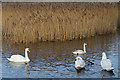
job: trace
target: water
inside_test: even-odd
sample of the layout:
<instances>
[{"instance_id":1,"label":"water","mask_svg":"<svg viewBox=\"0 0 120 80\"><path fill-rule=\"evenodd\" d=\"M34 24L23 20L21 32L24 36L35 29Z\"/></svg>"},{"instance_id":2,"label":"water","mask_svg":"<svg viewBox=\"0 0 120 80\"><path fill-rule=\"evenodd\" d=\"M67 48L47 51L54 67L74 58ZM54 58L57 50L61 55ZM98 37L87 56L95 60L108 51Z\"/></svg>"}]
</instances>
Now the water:
<instances>
[{"instance_id":1,"label":"water","mask_svg":"<svg viewBox=\"0 0 120 80\"><path fill-rule=\"evenodd\" d=\"M42 42L31 44L24 45L22 44L13 44L8 41L3 41L3 46L2 65L2 76L5 78L118 78L118 51L120 51L118 48L118 45L120 42L118 42L118 37L120 37L120 36L117 32L116 34L109 34L98 36L93 37L81 40L77 40L61 42ZM87 43L86 49L87 47L87 53L81 57L85 60L86 64L86 65L85 69L80 71L79 73L75 70L74 65L75 57L77 57L73 55L72 52L77 49L83 49L83 44L84 42ZM10 62L5 58L9 57L14 54L19 54L24 56L24 49L27 47L29 47L31 52L30 51L29 57L31 60L28 64L20 63L14 63ZM107 53L107 57L110 59L113 64L114 69L112 74L111 72L102 71L102 69L100 65L101 57L102 56L101 54L103 51ZM93 65L91 64L90 63L90 62L94 63Z\"/></svg>"}]
</instances>

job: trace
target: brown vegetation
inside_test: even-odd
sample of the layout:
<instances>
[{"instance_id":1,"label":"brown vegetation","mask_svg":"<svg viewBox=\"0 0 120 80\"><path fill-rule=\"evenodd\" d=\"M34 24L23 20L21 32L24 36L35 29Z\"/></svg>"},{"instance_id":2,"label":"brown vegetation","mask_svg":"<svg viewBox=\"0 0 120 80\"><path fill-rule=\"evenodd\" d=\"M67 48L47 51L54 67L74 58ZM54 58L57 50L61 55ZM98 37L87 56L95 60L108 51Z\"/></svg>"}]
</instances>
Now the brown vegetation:
<instances>
[{"instance_id":1,"label":"brown vegetation","mask_svg":"<svg viewBox=\"0 0 120 80\"><path fill-rule=\"evenodd\" d=\"M79 38L79 39L96 35L97 34L113 33L116 32L118 19L118 10L117 3L79 3L81 2L73 3L52 3L48 2L50 3L3 3L2 6L3 6L2 10L2 14L3 38L6 39L11 40L14 42L23 42L23 43L27 42L46 41L55 41L59 40L62 41L67 40L71 40Z\"/></svg>"}]
</instances>

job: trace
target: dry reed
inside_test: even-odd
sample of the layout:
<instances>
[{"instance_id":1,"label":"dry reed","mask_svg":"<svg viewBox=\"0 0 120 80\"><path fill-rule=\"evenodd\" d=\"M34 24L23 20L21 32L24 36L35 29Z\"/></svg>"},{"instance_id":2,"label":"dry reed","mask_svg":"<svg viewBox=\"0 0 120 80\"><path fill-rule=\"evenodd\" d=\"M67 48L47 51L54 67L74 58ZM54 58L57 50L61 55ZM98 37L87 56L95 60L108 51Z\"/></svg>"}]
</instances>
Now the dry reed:
<instances>
[{"instance_id":1,"label":"dry reed","mask_svg":"<svg viewBox=\"0 0 120 80\"><path fill-rule=\"evenodd\" d=\"M78 38L81 39L87 37L93 36L97 34L101 34L112 33L116 32L118 19L118 8L116 5L116 3L3 3L2 16L2 25L3 27L2 32L4 40L5 39L11 40L14 42L20 42L24 43L40 41L56 41L61 40L59 41L78 39Z\"/></svg>"}]
</instances>

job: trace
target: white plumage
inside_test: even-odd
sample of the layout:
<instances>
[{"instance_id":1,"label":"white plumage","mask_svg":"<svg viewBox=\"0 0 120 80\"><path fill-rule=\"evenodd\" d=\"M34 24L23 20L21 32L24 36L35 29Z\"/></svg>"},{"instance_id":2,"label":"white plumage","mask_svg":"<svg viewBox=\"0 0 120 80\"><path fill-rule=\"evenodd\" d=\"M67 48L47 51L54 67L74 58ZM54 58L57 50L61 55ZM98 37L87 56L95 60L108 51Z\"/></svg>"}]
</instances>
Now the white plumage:
<instances>
[{"instance_id":1,"label":"white plumage","mask_svg":"<svg viewBox=\"0 0 120 80\"><path fill-rule=\"evenodd\" d=\"M102 59L100 63L101 63L101 66L103 69L104 70L110 71L114 69L112 66L112 64L109 58L108 60L104 51L102 54Z\"/></svg>"},{"instance_id":2,"label":"white plumage","mask_svg":"<svg viewBox=\"0 0 120 80\"><path fill-rule=\"evenodd\" d=\"M86 48L84 47L88 44L84 43L83 48L85 50L75 50L73 53L73 54L78 55L86 53Z\"/></svg>"},{"instance_id":3,"label":"white plumage","mask_svg":"<svg viewBox=\"0 0 120 80\"><path fill-rule=\"evenodd\" d=\"M9 61L14 62L29 62L30 60L28 57L28 52L27 54L28 50L30 53L29 48L26 48L25 51L25 57L24 57L20 55L13 55L9 58L7 58Z\"/></svg>"},{"instance_id":4,"label":"white plumage","mask_svg":"<svg viewBox=\"0 0 120 80\"><path fill-rule=\"evenodd\" d=\"M76 59L75 63L75 67L77 70L81 69L85 67L85 63L83 59L81 57L77 56Z\"/></svg>"}]
</instances>

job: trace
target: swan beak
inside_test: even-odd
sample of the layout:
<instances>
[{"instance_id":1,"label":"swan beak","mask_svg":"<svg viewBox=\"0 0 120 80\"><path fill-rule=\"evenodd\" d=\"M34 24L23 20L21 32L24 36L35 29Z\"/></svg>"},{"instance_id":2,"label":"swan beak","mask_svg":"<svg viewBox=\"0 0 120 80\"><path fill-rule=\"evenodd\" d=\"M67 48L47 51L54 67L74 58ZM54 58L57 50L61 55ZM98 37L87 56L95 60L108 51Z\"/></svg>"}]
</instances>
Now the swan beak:
<instances>
[{"instance_id":1,"label":"swan beak","mask_svg":"<svg viewBox=\"0 0 120 80\"><path fill-rule=\"evenodd\" d=\"M76 58L75 61L77 60Z\"/></svg>"},{"instance_id":2,"label":"swan beak","mask_svg":"<svg viewBox=\"0 0 120 80\"><path fill-rule=\"evenodd\" d=\"M30 53L30 50L27 51Z\"/></svg>"}]
</instances>

